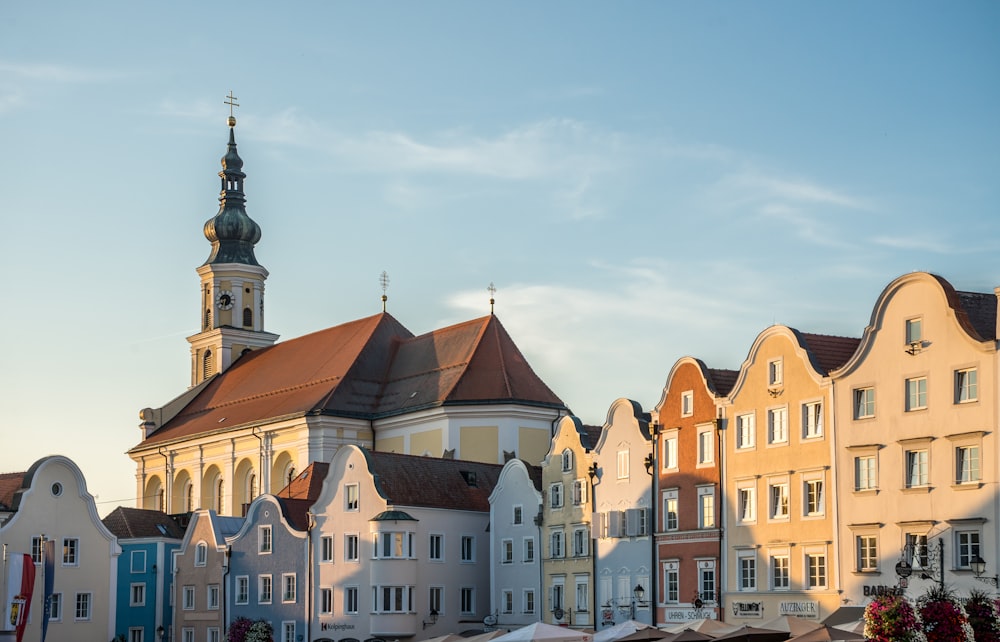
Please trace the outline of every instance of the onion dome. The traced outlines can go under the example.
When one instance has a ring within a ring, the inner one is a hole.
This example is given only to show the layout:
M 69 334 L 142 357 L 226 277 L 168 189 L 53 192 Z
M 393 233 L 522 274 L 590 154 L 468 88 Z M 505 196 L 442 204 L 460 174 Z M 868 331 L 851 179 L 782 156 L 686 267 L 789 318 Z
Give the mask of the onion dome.
M 236 120 L 230 115 L 228 122 L 230 129 L 226 154 L 221 159 L 222 170 L 219 174 L 221 180 L 220 205 L 219 212 L 204 224 L 204 235 L 212 244 L 211 253 L 205 264 L 236 263 L 251 265 L 259 265 L 254 255 L 254 247 L 261 237 L 261 228 L 246 214 L 243 184 L 246 174 L 242 171 L 243 163 L 237 152 L 234 131 Z

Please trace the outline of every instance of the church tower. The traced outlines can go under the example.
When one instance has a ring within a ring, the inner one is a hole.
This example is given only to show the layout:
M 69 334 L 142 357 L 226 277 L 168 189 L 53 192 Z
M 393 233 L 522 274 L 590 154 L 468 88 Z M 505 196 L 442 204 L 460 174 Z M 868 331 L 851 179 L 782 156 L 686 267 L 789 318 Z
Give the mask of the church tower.
M 264 330 L 264 284 L 269 272 L 255 258 L 254 247 L 261 237 L 261 227 L 246 214 L 245 203 L 243 162 L 237 152 L 234 132 L 236 121 L 232 114 L 232 107 L 237 106 L 231 93 L 227 101 L 231 108 L 227 152 L 222 159 L 220 203 L 219 212 L 204 224 L 204 235 L 211 244 L 211 252 L 205 263 L 197 269 L 200 279 L 199 332 L 187 338 L 191 346 L 191 385 L 195 386 L 226 369 L 245 352 L 272 345 L 279 336 Z

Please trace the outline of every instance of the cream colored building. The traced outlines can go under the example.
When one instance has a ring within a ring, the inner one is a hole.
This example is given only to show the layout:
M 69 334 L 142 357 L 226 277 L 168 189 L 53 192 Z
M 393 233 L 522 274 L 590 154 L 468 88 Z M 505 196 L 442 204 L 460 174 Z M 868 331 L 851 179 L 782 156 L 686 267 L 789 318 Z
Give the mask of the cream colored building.
M 228 151 L 222 161 L 219 213 L 204 224 L 204 235 L 211 244 L 209 259 L 197 269 L 199 280 L 196 302 L 201 331 L 189 337 L 192 387 L 161 407 L 141 410 L 141 441 L 128 452 L 136 464 L 136 491 L 140 507 L 176 514 L 201 508 L 236 516 L 260 493 L 279 491 L 313 461 L 328 462 L 343 445 L 356 444 L 382 451 L 502 463 L 509 454 L 537 463 L 547 453 L 553 425 L 568 409 L 535 373 L 495 315 L 490 315 L 416 336 L 385 310 L 380 313 L 280 343 L 264 327 L 264 282 L 268 275 L 253 253 L 262 230 L 246 213 L 243 164 L 235 149 L 234 120 L 230 120 Z
M 878 298 L 856 355 L 840 369 L 833 372 L 840 443 L 838 457 L 840 510 L 841 570 L 845 601 L 863 606 L 873 594 L 898 587 L 897 562 L 911 564 L 907 593 L 917 597 L 937 581 L 963 594 L 974 588 L 992 588 L 975 580 L 972 563 L 979 557 L 985 562 L 987 576 L 996 577 L 998 562 L 998 471 L 996 346 L 997 294 L 958 292 L 944 278 L 916 271 L 893 280 Z
M 784 614 L 823 620 L 841 605 L 836 539 L 837 504 L 831 491 L 836 484 L 834 390 L 828 371 L 844 363 L 853 353 L 859 340 L 808 334 L 783 326 L 771 326 L 757 336 L 730 395 L 722 401 L 726 425 L 723 435 L 725 540 L 723 586 L 725 619 L 731 623 L 752 624 Z M 710 443 L 703 445 L 699 439 L 699 448 L 708 452 Z
M 594 558 L 591 523 L 593 508 L 590 469 L 593 462 L 591 452 L 600 434 L 600 427 L 585 426 L 575 416 L 566 416 L 559 421 L 548 452 L 541 465 L 544 502 L 542 511 L 543 557 L 542 569 L 543 583 L 542 592 L 546 599 L 546 606 L 541 613 L 541 621 L 552 624 L 594 628 L 597 615 L 594 599 Z
M 28 642 L 41 640 L 44 588 L 43 542 L 54 542 L 54 575 L 52 612 L 47 631 L 46 641 L 109 640 L 115 636 L 117 581 L 117 564 L 121 549 L 115 537 L 99 519 L 93 495 L 89 494 L 83 474 L 74 462 L 64 456 L 50 456 L 39 460 L 25 474 L 3 475 L 6 482 L 21 482 L 10 484 L 13 493 L 0 499 L 9 509 L 0 529 L 0 539 L 5 555 L 0 567 L 0 577 L 5 578 L 0 590 L 6 605 L 7 556 L 18 553 L 31 554 L 36 563 L 35 583 L 29 621 L 23 638 Z

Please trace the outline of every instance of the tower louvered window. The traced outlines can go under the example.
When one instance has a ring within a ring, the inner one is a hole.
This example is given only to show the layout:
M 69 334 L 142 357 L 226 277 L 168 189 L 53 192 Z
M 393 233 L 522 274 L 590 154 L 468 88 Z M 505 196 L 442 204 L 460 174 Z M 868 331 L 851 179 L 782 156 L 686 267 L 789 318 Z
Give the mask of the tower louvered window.
M 214 364 L 213 357 L 211 350 L 207 350 L 204 354 L 203 361 L 203 374 L 202 372 L 203 379 L 209 378 L 213 373 L 213 368 Z
M 253 324 L 253 315 L 251 307 L 245 307 L 243 311 L 243 327 L 251 327 Z

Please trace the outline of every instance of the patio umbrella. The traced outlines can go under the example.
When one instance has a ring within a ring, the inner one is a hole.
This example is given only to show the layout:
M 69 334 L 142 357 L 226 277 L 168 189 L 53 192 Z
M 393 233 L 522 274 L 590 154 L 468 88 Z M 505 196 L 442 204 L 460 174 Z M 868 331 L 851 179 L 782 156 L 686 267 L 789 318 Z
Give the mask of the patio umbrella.
M 715 640 L 729 640 L 741 642 L 783 642 L 787 640 L 791 637 L 790 633 L 786 631 L 778 631 L 767 629 L 752 627 L 747 625 L 743 625 L 731 633 L 721 635 Z
M 599 631 L 593 635 L 593 642 L 612 642 L 649 626 L 647 624 L 633 620 L 627 620 Z
M 819 628 L 823 625 L 816 620 L 809 620 L 794 616 L 782 615 L 762 623 L 758 628 L 780 631 L 785 631 L 789 633 L 793 636 L 800 635 Z
M 698 642 L 716 639 L 709 635 L 692 629 L 685 629 L 677 633 L 669 634 L 673 637 L 664 638 L 664 642 Z
M 618 639 L 618 642 L 650 642 L 670 637 L 672 633 L 651 627 L 647 627 L 638 630 L 631 634 Z
M 856 621 L 833 625 L 833 628 L 863 635 L 864 631 L 865 623 L 864 619 L 860 619 Z
M 515 630 L 493 639 L 496 642 L 592 642 L 593 635 L 569 628 L 551 625 L 546 623 L 538 622 Z
M 789 642 L 841 642 L 859 640 L 864 640 L 865 635 L 823 625 L 821 627 L 800 635 L 790 638 Z

